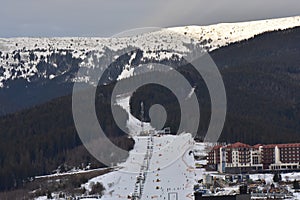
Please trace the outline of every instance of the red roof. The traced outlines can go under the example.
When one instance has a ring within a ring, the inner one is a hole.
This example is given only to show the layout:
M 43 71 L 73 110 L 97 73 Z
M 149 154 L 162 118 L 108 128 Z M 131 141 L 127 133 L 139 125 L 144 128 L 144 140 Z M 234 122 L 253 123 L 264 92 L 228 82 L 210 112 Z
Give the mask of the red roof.
M 274 148 L 278 145 L 274 144 L 270 144 L 266 145 L 263 145 L 263 148 Z
M 289 144 L 278 144 L 279 149 L 280 148 L 285 147 L 300 147 L 300 143 L 291 143 Z
M 300 147 L 300 143 L 290 143 L 288 144 L 273 144 L 265 145 L 262 147 L 267 148 L 275 148 L 277 146 L 279 148 L 295 147 Z
M 260 146 L 264 146 L 261 144 L 257 144 L 253 146 L 253 148 L 258 149 L 259 149 Z
M 217 150 L 221 148 L 223 146 L 221 145 L 217 145 L 215 146 L 214 146 L 212 150 Z
M 237 142 L 233 144 L 227 146 L 227 148 L 251 148 L 251 146 L 250 145 L 239 142 Z

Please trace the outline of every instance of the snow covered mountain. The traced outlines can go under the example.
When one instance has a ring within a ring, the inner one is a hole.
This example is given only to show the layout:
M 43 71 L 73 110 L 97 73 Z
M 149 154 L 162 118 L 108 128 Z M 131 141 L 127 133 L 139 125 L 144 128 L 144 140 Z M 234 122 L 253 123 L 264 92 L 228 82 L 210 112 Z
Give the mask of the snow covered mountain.
M 4 38 L 0 39 L 0 87 L 9 87 L 11 81 L 20 79 L 29 82 L 51 80 L 59 77 L 64 76 L 63 80 L 68 82 L 81 81 L 87 81 L 85 77 L 74 79 L 74 75 L 67 73 L 71 71 L 76 71 L 81 62 L 86 58 L 89 53 L 95 51 L 99 52 L 99 59 L 109 56 L 112 61 L 114 61 L 131 46 L 141 50 L 139 58 L 135 52 L 125 61 L 126 65 L 120 66 L 118 71 L 114 70 L 114 75 L 109 79 L 118 79 L 125 78 L 132 75 L 134 71 L 134 67 L 146 62 L 153 61 L 160 62 L 168 60 L 172 60 L 176 62 L 180 57 L 187 54 L 196 48 L 200 47 L 210 51 L 235 42 L 248 39 L 265 32 L 277 30 L 282 30 L 295 27 L 300 26 L 300 16 L 294 17 L 249 22 L 235 23 L 225 23 L 207 26 L 191 26 L 170 28 L 131 37 L 117 38 Z
M 104 67 L 109 66 L 101 78 L 102 83 L 108 83 L 112 81 L 127 78 L 139 72 L 138 67 L 144 64 L 155 63 L 163 64 L 176 67 L 182 66 L 185 62 L 181 57 L 200 51 L 205 50 L 210 52 L 219 48 L 241 41 L 248 40 L 256 35 L 268 32 L 292 28 L 300 26 L 300 16 L 294 17 L 248 22 L 219 24 L 207 26 L 192 26 L 161 29 L 146 33 L 130 37 L 98 38 L 0 38 L 0 115 L 10 113 L 39 104 L 46 102 L 54 98 L 71 94 L 74 82 L 89 82 L 93 72 L 94 64 L 90 62 L 96 59 L 99 66 Z M 80 66 L 85 70 L 84 74 L 76 75 Z M 91 56 L 94 52 L 96 56 Z
M 224 23 L 206 26 L 191 26 L 181 27 L 169 28 L 169 30 L 182 34 L 184 34 L 189 37 L 196 39 L 202 46 L 210 51 L 214 50 L 221 47 L 226 46 L 229 44 L 252 38 L 257 35 L 267 32 L 287 29 L 300 26 L 300 16 L 295 16 L 297 17 L 292 17 L 275 19 L 263 20 L 247 22 L 233 23 Z

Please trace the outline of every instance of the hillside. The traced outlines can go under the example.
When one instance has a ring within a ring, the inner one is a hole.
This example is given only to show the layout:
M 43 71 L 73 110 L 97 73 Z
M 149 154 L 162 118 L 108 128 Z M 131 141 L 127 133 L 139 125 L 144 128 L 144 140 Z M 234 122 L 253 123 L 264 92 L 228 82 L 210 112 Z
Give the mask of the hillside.
M 239 141 L 252 144 L 261 143 L 271 143 L 296 142 L 299 137 L 300 102 L 299 85 L 300 66 L 299 65 L 300 42 L 299 38 L 300 32 L 300 27 L 283 31 L 270 32 L 259 35 L 252 39 L 243 41 L 221 48 L 210 53 L 211 56 L 219 68 L 223 78 L 227 94 L 227 117 L 220 141 L 231 142 Z M 179 122 L 178 116 L 179 116 L 178 106 L 173 96 L 169 94 L 162 88 L 158 88 L 154 85 L 143 89 L 139 89 L 133 96 L 131 102 L 131 111 L 138 119 L 140 114 L 139 101 L 145 102 L 146 118 L 149 119 L 147 111 L 153 103 L 160 103 L 170 110 L 167 122 L 174 132 L 177 130 Z M 191 68 L 187 65 L 178 69 L 193 85 L 200 102 L 201 119 L 199 132 L 197 133 L 203 136 L 206 132 L 210 117 L 210 102 L 208 92 L 204 83 Z
M 105 166 L 90 155 L 83 145 L 76 131 L 72 115 L 71 104 L 71 96 L 65 96 L 51 101 L 45 104 L 37 106 L 27 110 L 9 115 L 0 118 L 0 149 L 0 190 L 15 188 L 19 188 L 23 185 L 23 181 L 28 182 L 30 178 L 39 175 L 51 174 L 56 172 L 64 172 L 76 168 L 84 169 L 88 166 L 90 168 L 103 167 Z M 115 124 L 110 109 L 110 103 L 107 99 L 103 97 L 110 88 L 105 87 L 98 90 L 98 97 L 96 101 L 98 118 L 101 124 L 106 126 L 103 128 L 112 142 L 121 148 L 128 150 L 132 148 L 134 144 L 133 140 L 127 137 Z

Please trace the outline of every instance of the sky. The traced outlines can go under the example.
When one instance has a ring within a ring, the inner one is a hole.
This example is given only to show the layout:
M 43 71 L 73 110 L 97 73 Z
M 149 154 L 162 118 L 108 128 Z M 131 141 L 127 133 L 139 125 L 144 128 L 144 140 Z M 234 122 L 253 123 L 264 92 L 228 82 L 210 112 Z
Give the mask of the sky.
M 284 17 L 300 15 L 300 0 L 190 0 L 0 0 L 0 37 L 68 37 L 66 36 L 108 37 L 120 32 L 136 28 L 149 27 L 167 27 L 191 25 L 205 25 L 223 22 L 235 22 Z

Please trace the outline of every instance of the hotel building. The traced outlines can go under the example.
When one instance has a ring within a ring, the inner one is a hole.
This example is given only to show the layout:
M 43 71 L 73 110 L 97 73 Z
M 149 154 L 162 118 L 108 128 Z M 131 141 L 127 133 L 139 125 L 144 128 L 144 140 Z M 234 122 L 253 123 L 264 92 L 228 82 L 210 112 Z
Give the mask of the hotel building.
M 238 142 L 237 143 L 226 145 L 220 145 L 216 146 L 209 152 L 208 157 L 208 164 L 209 168 L 217 170 L 222 173 L 239 173 L 255 171 L 270 170 L 291 170 L 300 169 L 300 143 L 292 144 L 280 144 L 262 145 L 260 144 L 252 146 Z

